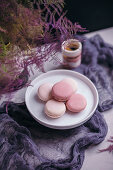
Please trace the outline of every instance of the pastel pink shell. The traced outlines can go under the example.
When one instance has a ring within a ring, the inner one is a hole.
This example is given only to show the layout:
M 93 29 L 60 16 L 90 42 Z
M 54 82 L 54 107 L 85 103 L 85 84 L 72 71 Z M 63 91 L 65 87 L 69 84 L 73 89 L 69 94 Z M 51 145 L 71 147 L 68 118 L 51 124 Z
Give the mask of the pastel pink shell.
M 82 95 L 80 94 L 73 94 L 67 102 L 66 105 L 69 111 L 74 112 L 79 112 L 85 109 L 85 108 L 87 104 L 86 98 Z
M 52 94 L 53 98 L 59 101 L 67 101 L 74 92 L 74 91 L 71 85 L 68 83 L 64 81 L 61 81 L 57 83 L 53 86 L 52 90 Z
M 52 99 L 48 101 L 45 105 L 45 109 L 44 109 L 47 116 L 51 117 L 52 118 L 58 118 L 62 116 L 65 112 L 66 111 L 66 107 L 64 103 L 62 102 L 60 102 Z
M 40 85 L 40 87 L 38 89 L 37 94 L 38 92 L 38 97 L 43 101 L 47 101 L 51 99 L 52 98 L 51 93 L 52 87 L 53 85 L 49 83 L 47 83 Z

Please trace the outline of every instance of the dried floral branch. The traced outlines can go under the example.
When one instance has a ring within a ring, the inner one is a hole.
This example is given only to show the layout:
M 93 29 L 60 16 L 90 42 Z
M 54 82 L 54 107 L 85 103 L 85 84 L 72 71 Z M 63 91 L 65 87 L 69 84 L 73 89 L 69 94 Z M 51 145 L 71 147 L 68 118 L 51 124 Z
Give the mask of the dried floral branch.
M 101 152 L 106 152 L 104 151 L 113 152 L 113 144 L 112 144 L 107 147 L 107 148 L 99 150 Z M 111 136 L 109 140 L 108 138 L 108 142 L 109 142 L 113 143 L 113 137 Z
M 4 29 L 0 26 L 0 31 L 6 33 L 6 30 Z
M 43 69 L 43 65 L 45 61 L 49 60 L 50 55 L 57 60 L 55 56 L 60 49 L 61 44 L 65 39 L 73 38 L 77 32 L 86 31 L 78 23 L 72 24 L 72 22 L 66 18 L 66 12 L 63 12 L 63 8 L 64 2 L 63 0 L 51 1 L 53 0 L 37 0 L 39 1 L 34 0 L 34 2 L 37 6 L 37 9 L 33 9 L 33 4 L 28 0 L 8 0 L 10 1 L 5 0 L 1 0 L 0 7 L 0 19 L 1 17 L 0 24 L 0 95 L 8 92 L 12 92 L 22 87 L 24 80 L 22 76 L 20 79 L 21 71 L 27 70 L 28 66 L 35 64 L 38 69 Z M 24 75 L 25 77 L 25 72 Z

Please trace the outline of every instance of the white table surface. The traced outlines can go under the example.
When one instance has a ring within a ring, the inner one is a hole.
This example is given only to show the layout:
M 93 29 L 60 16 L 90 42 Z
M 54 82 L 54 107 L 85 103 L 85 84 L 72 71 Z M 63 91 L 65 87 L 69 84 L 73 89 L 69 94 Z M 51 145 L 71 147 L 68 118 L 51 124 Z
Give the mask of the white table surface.
M 113 170 L 113 152 L 111 153 L 106 152 L 100 153 L 99 154 L 98 150 L 101 149 L 108 147 L 110 143 L 107 142 L 107 140 L 111 137 L 109 136 L 113 136 L 113 109 L 110 110 L 102 113 L 107 123 L 108 127 L 108 131 L 107 135 L 105 139 L 102 143 L 97 145 L 98 146 L 92 146 L 87 149 L 85 153 L 85 159 L 82 167 L 81 170 Z M 101 35 L 104 40 L 109 43 L 113 45 L 113 27 L 110 28 L 86 34 L 87 37 L 91 37 L 97 34 Z M 19 103 L 24 101 L 24 99 L 26 88 L 24 88 L 14 93 L 13 96 L 12 101 L 16 102 L 20 102 Z M 53 64 L 53 62 L 47 62 L 45 65 L 45 71 L 48 71 L 52 69 L 55 69 L 60 66 L 56 64 Z M 40 74 L 42 73 L 37 70 L 35 70 L 35 74 L 33 75 L 31 75 L 30 79 L 32 80 Z M 3 101 L 7 100 L 7 97 L 5 96 L 4 95 L 0 101 L 0 105 Z M 60 53 L 59 56 L 61 55 Z

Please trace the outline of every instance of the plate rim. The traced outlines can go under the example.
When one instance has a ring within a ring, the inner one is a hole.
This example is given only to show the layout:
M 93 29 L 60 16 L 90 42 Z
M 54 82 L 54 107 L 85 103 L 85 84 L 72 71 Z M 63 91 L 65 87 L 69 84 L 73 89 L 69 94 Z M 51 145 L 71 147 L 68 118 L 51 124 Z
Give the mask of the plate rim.
M 94 84 L 89 78 L 82 74 L 78 72 L 70 70 L 59 69 L 57 70 L 51 70 L 45 73 L 43 73 L 35 78 L 30 84 L 27 88 L 25 94 L 25 103 L 28 110 L 31 115 L 36 121 L 42 125 L 47 127 L 49 128 L 62 130 L 67 129 L 71 129 L 79 126 L 83 124 L 89 120 L 93 115 L 98 105 L 99 99 L 99 97 L 98 92 Z M 47 74 L 51 73 L 52 71 L 52 73 L 57 72 L 69 72 L 74 74 L 78 76 L 79 77 L 81 77 L 87 80 L 91 85 L 95 91 L 96 99 L 96 103 L 93 109 L 87 117 L 82 120 L 82 122 L 78 122 L 77 124 L 68 125 L 66 126 L 67 125 L 63 126 L 51 125 L 47 123 L 45 123 L 42 121 L 41 121 L 31 113 L 31 112 L 28 105 L 27 104 L 27 99 L 28 101 L 27 97 L 29 88 L 34 87 L 32 86 L 35 81 L 40 78 Z

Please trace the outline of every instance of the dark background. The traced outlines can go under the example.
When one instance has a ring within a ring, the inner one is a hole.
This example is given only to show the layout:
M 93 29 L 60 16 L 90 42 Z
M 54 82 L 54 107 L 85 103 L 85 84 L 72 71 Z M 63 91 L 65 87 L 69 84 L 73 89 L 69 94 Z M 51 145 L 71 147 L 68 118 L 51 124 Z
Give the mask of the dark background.
M 65 0 L 65 7 L 64 9 L 68 11 L 66 15 L 73 23 L 76 22 L 78 22 L 80 25 L 90 31 L 87 32 L 90 32 L 106 28 L 111 27 L 113 26 L 113 0 L 102 0 L 104 1 L 98 0 Z

